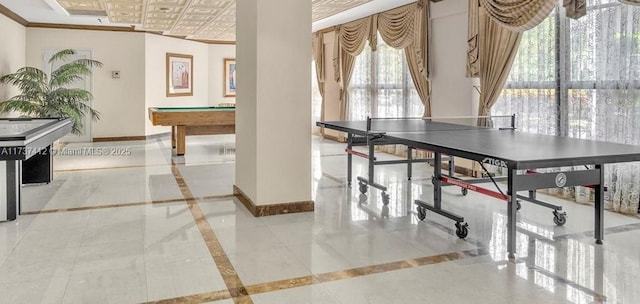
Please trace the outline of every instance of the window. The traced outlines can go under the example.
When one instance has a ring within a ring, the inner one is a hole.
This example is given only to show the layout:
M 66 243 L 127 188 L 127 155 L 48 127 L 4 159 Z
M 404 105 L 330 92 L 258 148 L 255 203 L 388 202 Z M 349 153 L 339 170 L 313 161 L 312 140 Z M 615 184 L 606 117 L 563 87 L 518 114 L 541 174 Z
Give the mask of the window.
M 424 110 L 424 106 L 414 86 L 405 58 L 404 50 L 393 48 L 385 44 L 379 35 L 378 40 L 377 52 L 372 52 L 368 44 L 364 51 L 356 58 L 353 72 L 349 88 L 349 106 L 347 110 L 347 120 L 365 120 L 367 116 L 384 118 L 399 117 L 422 117 Z
M 560 7 L 536 28 L 525 32 L 510 74 L 502 94 L 492 109 L 492 115 L 508 115 L 515 113 L 517 117 L 517 128 L 527 132 L 560 135 L 622 143 L 640 145 L 640 7 L 622 4 L 616 0 L 587 0 L 587 15 L 577 20 L 566 18 Z M 605 167 L 606 182 L 609 186 L 608 207 L 627 213 L 637 213 L 640 188 L 640 164 L 612 164 Z

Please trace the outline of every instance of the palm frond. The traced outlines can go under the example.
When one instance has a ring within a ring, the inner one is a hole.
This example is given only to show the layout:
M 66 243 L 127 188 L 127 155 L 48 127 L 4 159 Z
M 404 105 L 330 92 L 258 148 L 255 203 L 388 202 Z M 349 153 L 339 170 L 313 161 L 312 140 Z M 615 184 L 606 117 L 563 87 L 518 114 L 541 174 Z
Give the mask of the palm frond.
M 28 87 L 37 88 L 44 91 L 46 90 L 47 82 L 47 77 L 46 73 L 39 69 L 31 67 L 24 67 L 19 69 L 14 73 L 5 75 L 0 78 L 0 82 L 16 86 L 18 86 L 22 91 L 23 87 Z
M 59 68 L 52 72 L 49 84 L 51 88 L 55 89 L 56 88 L 72 84 L 77 81 L 81 80 L 86 76 L 91 75 L 91 68 L 81 63 L 72 62 L 60 66 Z
M 88 91 L 78 88 L 60 88 L 53 90 L 48 94 L 48 99 L 54 102 L 59 102 L 66 103 L 68 102 L 75 103 L 77 102 L 84 103 L 88 102 L 93 99 L 93 95 Z
M 102 67 L 103 65 L 103 63 L 99 61 L 90 59 L 78 59 L 74 61 L 74 63 L 81 64 L 90 67 Z
M 60 60 L 64 60 L 68 56 L 76 54 L 76 51 L 72 49 L 66 49 L 62 50 L 53 55 L 52 56 L 49 60 L 48 63 L 52 64 L 53 63 Z
M 0 102 L 0 111 L 7 112 L 19 112 L 32 117 L 39 117 L 40 111 L 41 106 L 24 100 L 24 99 L 15 98 L 7 100 Z

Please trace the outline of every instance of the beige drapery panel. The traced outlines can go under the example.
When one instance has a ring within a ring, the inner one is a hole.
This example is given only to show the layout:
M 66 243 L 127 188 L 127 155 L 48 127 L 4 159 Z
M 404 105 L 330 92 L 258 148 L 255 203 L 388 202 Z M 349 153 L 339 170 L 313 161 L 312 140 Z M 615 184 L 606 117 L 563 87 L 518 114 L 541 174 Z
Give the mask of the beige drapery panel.
M 339 96 L 340 100 L 340 120 L 346 120 L 346 116 L 348 108 L 348 86 L 350 82 L 356 56 L 361 53 L 364 48 L 366 42 L 370 40 L 372 20 L 372 17 L 367 17 L 335 27 L 335 37 L 333 62 L 335 74 L 333 78 L 340 83 L 340 92 Z
M 355 58 L 364 48 L 366 41 L 369 41 L 371 47 L 374 52 L 377 46 L 377 33 L 379 32 L 383 40 L 392 47 L 399 49 L 404 49 L 413 82 L 425 107 L 425 116 L 431 116 L 430 91 L 428 77 L 428 52 L 426 36 L 428 32 L 428 25 L 427 21 L 428 7 L 424 0 L 415 3 L 403 6 L 345 24 L 336 27 L 334 57 L 333 61 L 335 73 L 334 78 L 341 84 L 340 101 L 340 112 L 341 119 L 346 119 L 348 104 L 348 87 L 353 69 Z
M 324 85 L 325 79 L 324 56 L 324 34 L 317 32 L 314 33 L 312 38 L 313 52 L 313 58 L 315 63 L 316 73 L 316 77 L 320 94 L 324 99 Z
M 325 80 L 324 51 L 324 34 L 319 32 L 315 32 L 312 37 L 312 47 L 313 45 L 312 55 L 315 63 L 316 73 L 316 77 L 318 88 L 321 98 L 321 104 L 324 105 Z M 320 118 L 324 121 L 324 106 L 321 106 Z
M 491 108 L 499 96 L 505 83 L 520 43 L 523 32 L 515 32 L 501 26 L 495 22 L 488 15 L 485 9 L 482 6 L 479 10 L 479 55 L 480 73 L 479 71 L 481 89 L 478 113 L 479 117 L 488 115 Z

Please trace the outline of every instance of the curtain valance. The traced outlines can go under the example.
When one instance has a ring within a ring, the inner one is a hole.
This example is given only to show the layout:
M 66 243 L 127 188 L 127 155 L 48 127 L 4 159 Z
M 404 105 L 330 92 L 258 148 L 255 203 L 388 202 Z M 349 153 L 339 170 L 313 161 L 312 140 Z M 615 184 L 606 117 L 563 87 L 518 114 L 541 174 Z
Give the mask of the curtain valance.
M 417 14 L 421 11 L 415 7 L 417 5 L 408 5 L 387 11 L 373 16 L 373 24 L 377 27 L 372 30 L 379 32 L 384 42 L 391 47 L 398 49 L 403 49 L 409 46 L 419 39 L 420 16 Z M 377 45 L 377 35 L 372 35 L 372 46 Z
M 374 52 L 377 46 L 377 36 L 379 32 L 385 43 L 394 48 L 405 50 L 405 54 L 415 87 L 425 106 L 425 114 L 430 116 L 430 101 L 429 97 L 430 91 L 428 80 L 428 52 L 427 41 L 428 25 L 427 21 L 428 7 L 425 0 L 420 0 L 413 3 L 341 25 L 335 27 L 335 39 L 333 55 L 334 79 L 340 83 L 341 87 L 340 97 L 341 105 L 341 117 L 345 117 L 348 110 L 347 91 L 356 56 L 361 53 L 367 40 Z
M 410 46 L 420 50 L 418 52 L 425 57 L 421 60 L 422 66 L 421 70 L 428 71 L 426 57 L 428 54 L 426 42 L 427 15 L 426 4 L 422 0 L 417 2 L 337 26 L 335 29 L 335 39 L 333 60 L 335 71 L 339 72 L 339 64 L 340 52 L 343 51 L 349 55 L 356 56 L 361 53 L 367 41 L 369 42 L 371 48 L 375 51 L 377 46 L 377 34 L 379 33 L 385 43 L 392 47 L 400 49 L 404 49 Z M 335 74 L 335 80 L 340 80 L 341 76 Z
M 484 8 L 489 18 L 498 24 L 513 31 L 520 32 L 533 28 L 543 21 L 547 17 L 557 4 L 559 0 L 480 0 L 480 6 Z
M 467 71 L 466 73 L 468 77 L 478 77 L 480 71 L 478 58 L 482 55 L 479 54 L 478 36 L 479 8 L 482 8 L 487 17 L 500 26 L 515 32 L 522 32 L 532 28 L 540 24 L 553 10 L 560 0 L 469 0 L 468 16 L 467 57 Z M 586 0 L 562 0 L 568 17 L 576 19 L 586 15 Z

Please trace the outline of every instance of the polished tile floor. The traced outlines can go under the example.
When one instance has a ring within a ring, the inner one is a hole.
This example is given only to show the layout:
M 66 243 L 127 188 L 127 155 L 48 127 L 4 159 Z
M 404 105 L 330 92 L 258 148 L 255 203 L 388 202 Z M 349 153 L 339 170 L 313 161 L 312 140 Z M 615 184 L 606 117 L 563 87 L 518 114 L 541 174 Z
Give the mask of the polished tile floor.
M 462 197 L 458 188 L 446 187 L 443 194 L 445 207 L 465 216 L 471 231 L 465 240 L 456 237 L 453 222 L 430 213 L 422 223 L 416 218 L 413 199 L 432 200 L 431 168 L 424 164 L 414 165 L 414 180 L 407 182 L 404 165 L 376 167 L 376 181 L 389 187 L 390 205 L 384 208 L 378 190 L 370 189 L 367 201 L 360 201 L 357 187 L 346 188 L 346 161 L 343 144 L 313 138 L 313 196 L 316 212 L 254 218 L 232 195 L 235 163 L 234 136 L 200 136 L 187 139 L 187 154 L 183 157 L 172 156 L 168 138 L 139 141 L 65 145 L 57 150 L 53 183 L 23 187 L 23 213 L 17 221 L 0 223 L 0 303 L 346 303 L 640 303 L 640 218 L 606 212 L 605 219 L 605 244 L 595 245 L 592 235 L 593 208 L 542 194 L 538 195 L 563 206 L 569 215 L 566 226 L 554 226 L 550 210 L 524 203 L 518 217 L 517 258 L 513 263 L 506 259 L 506 204 L 474 193 Z M 354 168 L 355 176 L 366 174 L 366 162 L 357 158 Z

